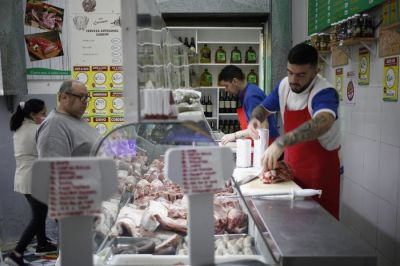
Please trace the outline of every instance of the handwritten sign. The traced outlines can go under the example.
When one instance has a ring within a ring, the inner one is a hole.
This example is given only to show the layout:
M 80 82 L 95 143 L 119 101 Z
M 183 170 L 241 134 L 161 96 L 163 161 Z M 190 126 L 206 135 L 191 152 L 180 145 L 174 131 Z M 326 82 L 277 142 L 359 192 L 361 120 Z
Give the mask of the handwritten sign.
M 101 213 L 101 176 L 98 162 L 92 161 L 86 161 L 82 162 L 78 161 L 59 161 L 50 163 L 50 171 L 49 194 L 48 204 L 49 208 L 49 216 L 52 218 L 60 218 L 69 216 L 90 215 Z
M 181 185 L 185 194 L 212 193 L 216 192 L 225 187 L 225 180 L 230 178 L 232 174 L 234 166 L 233 154 L 229 148 L 223 147 L 189 147 L 187 148 L 175 148 L 169 149 L 166 153 L 166 164 L 165 169 L 167 177 L 172 180 L 172 181 Z

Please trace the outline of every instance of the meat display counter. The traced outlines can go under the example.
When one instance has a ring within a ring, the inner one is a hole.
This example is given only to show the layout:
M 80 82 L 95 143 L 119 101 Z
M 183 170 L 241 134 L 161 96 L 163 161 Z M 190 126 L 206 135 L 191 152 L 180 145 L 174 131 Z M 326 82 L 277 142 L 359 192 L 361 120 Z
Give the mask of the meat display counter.
M 94 239 L 95 245 L 94 257 L 95 265 L 189 265 L 187 237 L 187 220 L 188 216 L 187 199 L 179 186 L 171 182 L 164 174 L 164 155 L 169 148 L 180 146 L 200 147 L 218 145 L 214 141 L 208 124 L 204 121 L 194 122 L 179 122 L 127 124 L 113 130 L 102 139 L 95 150 L 95 155 L 99 157 L 112 157 L 116 162 L 118 175 L 119 193 L 110 199 L 102 203 L 102 214 L 96 218 Z M 376 265 L 376 257 L 371 249 L 332 217 L 313 200 L 295 200 L 284 197 L 251 197 L 247 191 L 244 197 L 234 179 L 229 179 L 224 188 L 214 194 L 215 265 L 322 265 Z

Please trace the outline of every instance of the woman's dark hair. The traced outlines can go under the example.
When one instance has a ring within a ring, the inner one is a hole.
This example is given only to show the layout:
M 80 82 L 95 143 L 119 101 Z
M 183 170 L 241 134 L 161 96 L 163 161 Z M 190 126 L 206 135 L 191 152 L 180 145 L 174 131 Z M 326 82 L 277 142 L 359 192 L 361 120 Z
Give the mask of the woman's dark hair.
M 30 113 L 38 113 L 43 110 L 45 106 L 45 102 L 43 100 L 37 99 L 31 99 L 27 101 L 18 105 L 16 110 L 11 117 L 10 122 L 10 129 L 11 131 L 15 131 L 19 129 L 23 122 L 24 118 L 29 118 Z
M 288 61 L 290 64 L 303 65 L 309 64 L 313 66 L 317 66 L 318 64 L 318 51 L 312 46 L 308 44 L 304 43 L 302 43 L 295 45 L 289 52 L 288 57 Z
M 241 81 L 242 81 L 246 78 L 245 77 L 241 69 L 238 67 L 234 65 L 228 65 L 222 69 L 218 76 L 218 81 L 222 81 L 233 82 L 231 81 L 235 78 Z

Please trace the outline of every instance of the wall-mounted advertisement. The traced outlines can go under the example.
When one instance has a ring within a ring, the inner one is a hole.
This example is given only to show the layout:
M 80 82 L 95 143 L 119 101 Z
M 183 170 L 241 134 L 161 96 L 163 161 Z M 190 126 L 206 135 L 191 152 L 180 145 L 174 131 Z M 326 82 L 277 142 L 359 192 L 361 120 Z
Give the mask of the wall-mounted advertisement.
M 367 48 L 363 47 L 359 49 L 358 64 L 358 84 L 361 85 L 369 85 L 370 77 L 370 54 Z
M 344 100 L 343 99 L 344 76 L 343 75 L 343 68 L 337 68 L 335 71 L 335 87 L 339 94 L 340 101 Z
M 74 44 L 74 49 L 71 50 L 72 77 L 85 83 L 92 97 L 87 109 L 85 117 L 90 124 L 97 129 L 100 134 L 105 134 L 124 121 L 124 111 L 123 90 L 124 88 L 122 66 L 122 37 L 120 23 L 120 0 L 86 0 L 84 1 L 75 1 L 70 3 L 70 11 L 69 24 L 71 36 L 69 41 Z
M 27 0 L 24 3 L 24 29 L 26 52 L 27 78 L 31 80 L 49 79 L 60 80 L 70 77 L 71 73 L 70 69 L 68 53 L 68 31 L 65 26 L 65 20 L 67 11 L 65 0 L 49 0 L 45 1 L 37 0 Z
M 344 93 L 343 98 L 344 96 L 344 101 L 346 104 L 353 105 L 355 104 L 356 84 L 356 79 L 355 81 L 356 76 L 355 71 L 348 71 L 346 74 L 346 78 L 345 82 Z
M 383 92 L 383 101 L 397 102 L 398 100 L 398 77 L 399 77 L 398 73 L 399 69 L 398 62 L 398 57 L 393 57 L 389 58 L 385 58 L 384 61 L 384 65 Z

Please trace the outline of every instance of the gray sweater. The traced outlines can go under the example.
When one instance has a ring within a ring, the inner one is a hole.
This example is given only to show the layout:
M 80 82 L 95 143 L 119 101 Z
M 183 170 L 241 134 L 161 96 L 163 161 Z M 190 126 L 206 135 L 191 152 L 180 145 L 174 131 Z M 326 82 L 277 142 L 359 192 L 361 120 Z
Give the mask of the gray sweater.
M 41 125 L 38 130 L 36 135 L 37 147 L 39 155 L 39 158 L 52 157 L 66 157 L 89 156 L 93 146 L 99 138 L 99 133 L 84 120 L 53 110 Z

